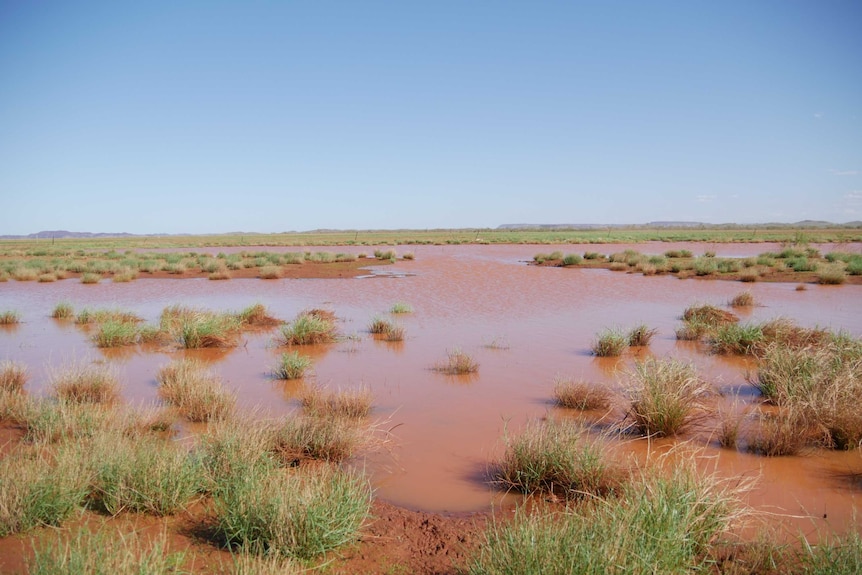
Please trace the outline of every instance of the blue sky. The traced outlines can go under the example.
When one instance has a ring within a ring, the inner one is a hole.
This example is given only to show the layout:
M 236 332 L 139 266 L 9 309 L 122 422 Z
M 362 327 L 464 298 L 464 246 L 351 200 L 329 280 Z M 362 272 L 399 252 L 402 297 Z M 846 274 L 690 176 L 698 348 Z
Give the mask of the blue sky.
M 840 222 L 862 219 L 862 1 L 726 1 L 464 2 L 270 1 L 24 2 L 0 0 L 0 234 L 24 234 L 46 229 L 148 233 L 271 232 L 325 228 L 436 228 L 493 227 L 505 223 L 638 223 L 662 219 L 744 223 L 822 219 Z

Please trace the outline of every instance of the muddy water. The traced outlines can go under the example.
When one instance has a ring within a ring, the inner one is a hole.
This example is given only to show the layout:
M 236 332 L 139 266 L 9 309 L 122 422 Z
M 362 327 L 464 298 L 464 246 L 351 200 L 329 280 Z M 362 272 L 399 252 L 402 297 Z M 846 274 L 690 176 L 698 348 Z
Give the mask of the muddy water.
M 635 356 L 599 360 L 588 353 L 595 334 L 607 327 L 628 328 L 643 322 L 659 330 L 647 353 L 692 360 L 719 389 L 737 394 L 744 404 L 758 401 L 745 379 L 745 360 L 707 355 L 698 345 L 674 340 L 682 309 L 693 303 L 723 304 L 742 289 L 750 289 L 761 304 L 742 317 L 755 322 L 785 315 L 806 326 L 826 327 L 862 336 L 862 286 L 811 286 L 798 292 L 795 285 L 688 280 L 596 270 L 537 268 L 523 264 L 539 251 L 612 252 L 631 247 L 647 254 L 679 249 L 744 257 L 780 248 L 769 244 L 657 244 L 630 246 L 404 246 L 398 252 L 413 252 L 417 259 L 385 267 L 387 273 L 404 272 L 404 276 L 343 280 L 138 280 L 132 283 L 87 285 L 71 280 L 47 284 L 8 282 L 0 284 L 0 309 L 17 309 L 25 323 L 0 331 L 0 357 L 26 362 L 32 375 L 27 390 L 43 394 L 52 371 L 77 358 L 108 360 L 119 372 L 127 401 L 139 403 L 157 402 L 154 375 L 159 366 L 181 355 L 205 358 L 237 394 L 243 407 L 277 415 L 295 411 L 297 392 L 313 383 L 337 389 L 366 384 L 376 396 L 373 418 L 386 444 L 354 462 L 371 473 L 379 498 L 406 507 L 436 511 L 466 511 L 490 508 L 502 499 L 484 481 L 488 461 L 501 450 L 503 436 L 535 418 L 560 415 L 549 401 L 555 375 L 569 375 L 615 387 Z M 271 345 L 272 331 L 246 334 L 240 347 L 224 351 L 180 351 L 169 348 L 95 349 L 83 329 L 47 317 L 55 303 L 65 300 L 81 310 L 84 306 L 129 308 L 153 322 L 166 305 L 180 304 L 232 311 L 260 301 L 283 320 L 308 307 L 327 307 L 337 314 L 343 334 L 357 336 L 341 343 L 301 350 L 315 357 L 314 377 L 290 383 L 272 381 L 267 373 L 281 351 Z M 802 457 L 769 459 L 706 446 L 722 474 L 761 478 L 749 501 L 795 529 L 845 528 L 862 502 L 860 454 L 819 452 Z M 415 312 L 393 318 L 406 328 L 406 340 L 398 345 L 375 340 L 365 331 L 372 316 L 385 313 L 396 300 L 410 303 Z M 456 347 L 471 354 L 480 364 L 478 375 L 457 377 L 441 375 L 430 368 Z M 629 448 L 640 453 L 653 445 L 634 440 Z M 842 251 L 861 251 L 862 245 L 841 246 Z M 368 247 L 338 251 L 370 252 Z

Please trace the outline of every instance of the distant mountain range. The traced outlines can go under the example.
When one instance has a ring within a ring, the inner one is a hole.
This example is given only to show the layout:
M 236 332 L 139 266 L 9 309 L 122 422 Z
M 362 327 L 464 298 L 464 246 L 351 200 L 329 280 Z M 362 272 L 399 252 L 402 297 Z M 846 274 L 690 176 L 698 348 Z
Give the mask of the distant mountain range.
M 862 221 L 854 221 L 838 224 L 832 222 L 813 220 L 804 220 L 793 223 L 773 223 L 739 224 L 733 223 L 715 224 L 687 221 L 655 221 L 642 224 L 515 224 L 504 224 L 497 227 L 498 230 L 577 230 L 657 228 L 692 228 L 696 229 L 749 228 L 862 228 Z M 85 238 L 136 237 L 178 237 L 196 235 L 187 233 L 175 234 L 133 234 L 125 232 L 75 232 L 64 230 L 48 230 L 26 235 L 0 235 L 0 239 L 44 239 Z M 258 235 L 259 232 L 234 231 L 221 234 L 204 234 L 207 235 Z M 352 231 L 357 230 L 318 229 L 307 233 L 316 233 Z M 303 233 L 290 231 L 285 233 Z M 358 230 L 362 231 L 376 231 L 374 230 Z

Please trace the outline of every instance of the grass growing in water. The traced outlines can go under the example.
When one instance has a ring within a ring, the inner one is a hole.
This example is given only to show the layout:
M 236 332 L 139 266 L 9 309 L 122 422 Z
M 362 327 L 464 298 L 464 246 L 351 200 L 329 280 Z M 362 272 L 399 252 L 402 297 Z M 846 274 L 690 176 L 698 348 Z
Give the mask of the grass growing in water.
M 628 346 L 629 340 L 627 335 L 617 329 L 606 329 L 598 334 L 596 339 L 591 346 L 591 350 L 593 354 L 599 357 L 613 357 L 620 356 Z
M 352 389 L 333 391 L 328 392 L 316 386 L 313 386 L 304 391 L 300 398 L 302 406 L 308 414 L 321 417 L 336 417 L 359 418 L 366 417 L 371 411 L 373 399 L 370 389 L 364 386 Z
M 138 342 L 140 331 L 136 323 L 127 322 L 112 320 L 108 320 L 98 326 L 96 333 L 92 336 L 94 341 L 98 347 L 105 348 L 134 345 Z
M 628 332 L 627 338 L 629 346 L 637 347 L 640 346 L 648 346 L 652 338 L 654 337 L 658 330 L 649 328 L 646 324 L 640 324 Z
M 301 355 L 297 352 L 291 353 L 283 353 L 280 358 L 279 362 L 273 370 L 273 376 L 279 379 L 289 380 L 302 378 L 307 370 L 313 363 L 311 358 L 307 356 Z
M 693 365 L 670 359 L 648 359 L 636 363 L 634 369 L 629 375 L 627 391 L 631 400 L 631 405 L 628 415 L 632 420 L 634 429 L 644 435 L 670 436 L 681 432 L 691 421 L 696 412 L 702 407 L 701 400 L 710 390 L 710 386 L 698 376 Z
M 728 303 L 731 307 L 750 307 L 755 305 L 755 299 L 753 295 L 750 291 L 743 291 L 734 296 Z
M 392 305 L 389 311 L 394 314 L 404 314 L 413 312 L 413 308 L 409 303 L 403 302 L 397 302 Z
M 226 391 L 221 385 L 219 379 L 200 362 L 196 360 L 185 359 L 175 361 L 162 367 L 155 376 L 159 385 L 158 394 L 167 402 L 176 407 L 181 414 L 191 421 L 198 422 L 224 419 L 232 415 L 236 400 L 235 396 Z
M 334 318 L 329 313 L 313 310 L 300 313 L 292 322 L 282 327 L 278 343 L 282 345 L 304 345 L 330 343 L 335 342 L 338 336 Z
M 66 302 L 59 302 L 54 308 L 50 316 L 56 319 L 70 319 L 74 317 L 74 311 L 73 307 L 70 303 Z
M 115 402 L 119 397 L 119 383 L 115 371 L 106 365 L 89 364 L 82 362 L 72 362 L 59 371 L 53 371 L 50 375 L 52 394 L 60 400 L 75 403 L 109 404 Z
M 620 470 L 608 460 L 603 444 L 599 440 L 590 437 L 585 429 L 579 425 L 566 422 L 547 421 L 530 423 L 517 437 L 507 439 L 504 456 L 492 467 L 492 480 L 502 487 L 528 493 L 547 492 L 568 499 L 573 499 L 588 495 L 605 495 L 619 486 Z
M 731 530 L 742 516 L 739 492 L 716 477 L 698 475 L 693 463 L 680 466 L 669 474 L 649 472 L 628 482 L 618 495 L 604 500 L 593 500 L 563 510 L 518 511 L 512 521 L 491 523 L 485 532 L 485 540 L 474 553 L 467 570 L 472 575 L 549 575 L 625 573 L 677 573 L 708 572 L 712 559 L 708 553 L 709 545 Z
M 457 348 L 447 352 L 447 360 L 437 364 L 432 368 L 436 371 L 450 375 L 462 375 L 478 372 L 479 364 L 470 355 Z
M 381 335 L 386 333 L 392 326 L 391 322 L 379 316 L 375 316 L 370 322 L 368 327 L 369 333 L 377 335 Z
M 0 312 L 0 325 L 14 325 L 20 323 L 21 319 L 20 313 L 14 310 L 7 310 Z
M 563 407 L 583 410 L 606 409 L 610 406 L 611 393 L 607 388 L 582 381 L 577 381 L 567 378 L 556 378 L 553 393 L 556 403 Z

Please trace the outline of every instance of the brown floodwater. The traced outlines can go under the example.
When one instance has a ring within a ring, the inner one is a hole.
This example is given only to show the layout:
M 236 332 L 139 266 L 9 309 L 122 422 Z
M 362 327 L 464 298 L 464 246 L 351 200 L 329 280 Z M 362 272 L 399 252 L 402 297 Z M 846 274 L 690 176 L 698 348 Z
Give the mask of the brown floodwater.
M 795 284 L 706 281 L 595 270 L 542 268 L 525 265 L 535 253 L 548 251 L 612 253 L 630 247 L 649 254 L 684 248 L 698 254 L 711 250 L 720 256 L 743 257 L 781 248 L 773 244 L 701 244 L 659 243 L 634 245 L 554 246 L 512 245 L 401 246 L 398 253 L 413 252 L 416 260 L 402 260 L 362 279 L 207 280 L 143 279 L 128 283 L 85 285 L 77 281 L 0 283 L 0 308 L 20 311 L 24 323 L 0 330 L 0 358 L 25 362 L 31 373 L 27 391 L 44 394 L 52 370 L 76 359 L 106 360 L 118 371 L 128 403 L 157 403 L 155 370 L 181 355 L 206 359 L 239 398 L 240 405 L 263 416 L 284 414 L 297 410 L 297 392 L 313 383 L 334 389 L 365 385 L 373 391 L 375 407 L 371 417 L 385 443 L 352 463 L 368 471 L 380 499 L 413 509 L 456 512 L 480 510 L 511 502 L 486 484 L 488 462 L 501 452 L 503 437 L 535 418 L 564 416 L 550 401 L 555 375 L 573 376 L 616 388 L 636 355 L 597 359 L 588 352 L 595 334 L 608 327 L 629 328 L 643 322 L 659 331 L 646 353 L 690 360 L 719 390 L 735 394 L 744 406 L 759 401 L 744 375 L 752 365 L 744 359 L 710 355 L 697 344 L 676 341 L 674 331 L 684 308 L 693 303 L 723 304 L 740 291 L 751 290 L 760 305 L 742 314 L 743 321 L 760 321 L 783 316 L 809 327 L 818 326 L 862 336 L 862 286 L 809 286 L 798 292 Z M 261 301 L 278 318 L 289 319 L 305 308 L 324 307 L 336 312 L 345 342 L 300 350 L 314 357 L 314 375 L 299 382 L 272 381 L 268 373 L 281 351 L 272 344 L 273 331 L 247 333 L 238 347 L 226 350 L 181 351 L 170 347 L 100 350 L 92 344 L 85 329 L 48 317 L 56 302 L 71 302 L 76 309 L 114 307 L 129 309 L 154 322 L 167 305 L 182 304 L 226 312 Z M 815 451 L 800 457 L 770 458 L 716 448 L 702 432 L 693 438 L 721 475 L 759 479 L 748 499 L 752 506 L 794 530 L 846 529 L 862 501 L 862 458 L 858 452 Z M 399 301 L 409 302 L 415 312 L 392 317 L 406 329 L 405 341 L 397 344 L 376 340 L 366 332 L 369 321 Z M 456 347 L 472 355 L 480 365 L 477 375 L 448 377 L 430 369 Z M 645 440 L 628 440 L 623 447 L 638 455 L 662 446 Z M 862 251 L 858 243 L 822 250 Z M 368 252 L 373 248 L 349 247 L 337 251 Z M 267 248 L 271 251 L 298 251 L 290 248 Z

